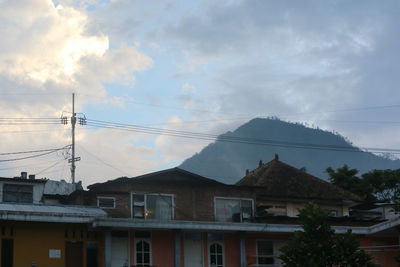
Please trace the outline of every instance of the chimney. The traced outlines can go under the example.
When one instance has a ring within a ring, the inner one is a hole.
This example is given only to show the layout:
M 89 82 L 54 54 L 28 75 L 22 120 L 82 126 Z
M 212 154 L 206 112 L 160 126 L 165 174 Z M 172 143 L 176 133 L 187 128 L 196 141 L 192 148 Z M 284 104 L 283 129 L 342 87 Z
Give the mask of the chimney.
M 35 175 L 34 174 L 30 174 L 29 176 L 29 180 L 35 180 Z
M 259 162 L 259 166 L 260 168 L 263 164 L 263 161 L 261 159 Z
M 249 173 L 249 170 L 247 168 L 246 170 L 246 175 L 250 174 Z
M 279 155 L 277 154 L 275 154 L 275 161 L 279 161 Z
M 27 172 L 21 172 L 21 179 L 27 179 Z

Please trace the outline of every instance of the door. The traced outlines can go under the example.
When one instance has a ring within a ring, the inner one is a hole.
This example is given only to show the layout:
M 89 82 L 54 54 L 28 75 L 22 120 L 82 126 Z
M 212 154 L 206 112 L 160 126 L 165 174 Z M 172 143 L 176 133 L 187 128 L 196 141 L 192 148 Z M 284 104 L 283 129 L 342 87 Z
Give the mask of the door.
M 1 266 L 4 267 L 13 267 L 13 239 L 2 239 L 1 244 Z
M 185 235 L 184 248 L 184 266 L 187 267 L 203 267 L 203 250 L 201 233 L 186 233 Z
M 83 243 L 81 242 L 75 242 L 67 241 L 66 244 L 65 253 L 66 263 L 66 267 L 83 267 Z
M 89 243 L 88 242 L 86 251 L 87 257 L 86 261 L 87 261 L 86 267 L 98 267 L 98 255 L 97 244 L 93 243 Z
M 111 249 L 111 267 L 125 267 L 129 266 L 129 259 L 128 248 L 129 250 L 128 243 L 128 237 L 114 236 L 112 236 Z

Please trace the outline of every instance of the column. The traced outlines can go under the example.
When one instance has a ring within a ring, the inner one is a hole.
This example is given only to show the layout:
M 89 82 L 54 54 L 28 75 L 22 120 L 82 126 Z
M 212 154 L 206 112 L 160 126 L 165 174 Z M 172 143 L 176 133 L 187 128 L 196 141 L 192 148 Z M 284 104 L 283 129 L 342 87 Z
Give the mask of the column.
M 110 231 L 106 231 L 105 234 L 104 247 L 105 263 L 105 267 L 111 267 L 111 260 L 112 262 L 111 255 L 111 233 Z
M 239 232 L 240 244 L 240 266 L 242 267 L 246 267 L 246 259 L 245 242 L 245 232 Z

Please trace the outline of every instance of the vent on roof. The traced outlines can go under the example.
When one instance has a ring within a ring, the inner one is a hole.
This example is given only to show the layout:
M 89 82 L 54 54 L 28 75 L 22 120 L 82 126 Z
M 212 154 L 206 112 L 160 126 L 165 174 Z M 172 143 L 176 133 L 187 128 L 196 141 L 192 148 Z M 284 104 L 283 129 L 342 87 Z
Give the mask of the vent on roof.
M 21 172 L 21 179 L 27 179 L 27 172 Z
M 35 175 L 34 174 L 30 174 L 29 176 L 29 180 L 35 180 Z

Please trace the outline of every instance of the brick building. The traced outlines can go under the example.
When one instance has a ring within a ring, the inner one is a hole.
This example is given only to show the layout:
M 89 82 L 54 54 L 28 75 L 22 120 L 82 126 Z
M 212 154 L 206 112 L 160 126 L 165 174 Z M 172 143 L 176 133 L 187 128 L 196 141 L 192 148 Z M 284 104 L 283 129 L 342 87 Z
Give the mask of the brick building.
M 355 233 L 361 242 L 362 247 L 373 254 L 375 262 L 379 262 L 384 266 L 395 266 L 395 254 L 398 250 L 398 218 L 384 221 L 375 221 L 359 220 L 350 216 L 349 209 L 361 199 L 354 195 L 282 162 L 277 158 L 249 172 L 236 185 L 228 185 L 176 168 L 161 171 L 132 178 L 123 177 L 103 183 L 89 186 L 89 190 L 72 193 L 70 200 L 76 204 L 96 205 L 108 213 L 108 217 L 96 219 L 92 224 L 93 229 L 104 234 L 105 267 L 134 266 L 180 267 L 233 267 L 256 266 L 281 266 L 279 259 L 279 249 L 290 237 L 294 231 L 301 229 L 296 218 L 298 212 L 307 202 L 314 201 L 331 213 L 330 221 L 336 232 L 343 233 L 350 229 Z

